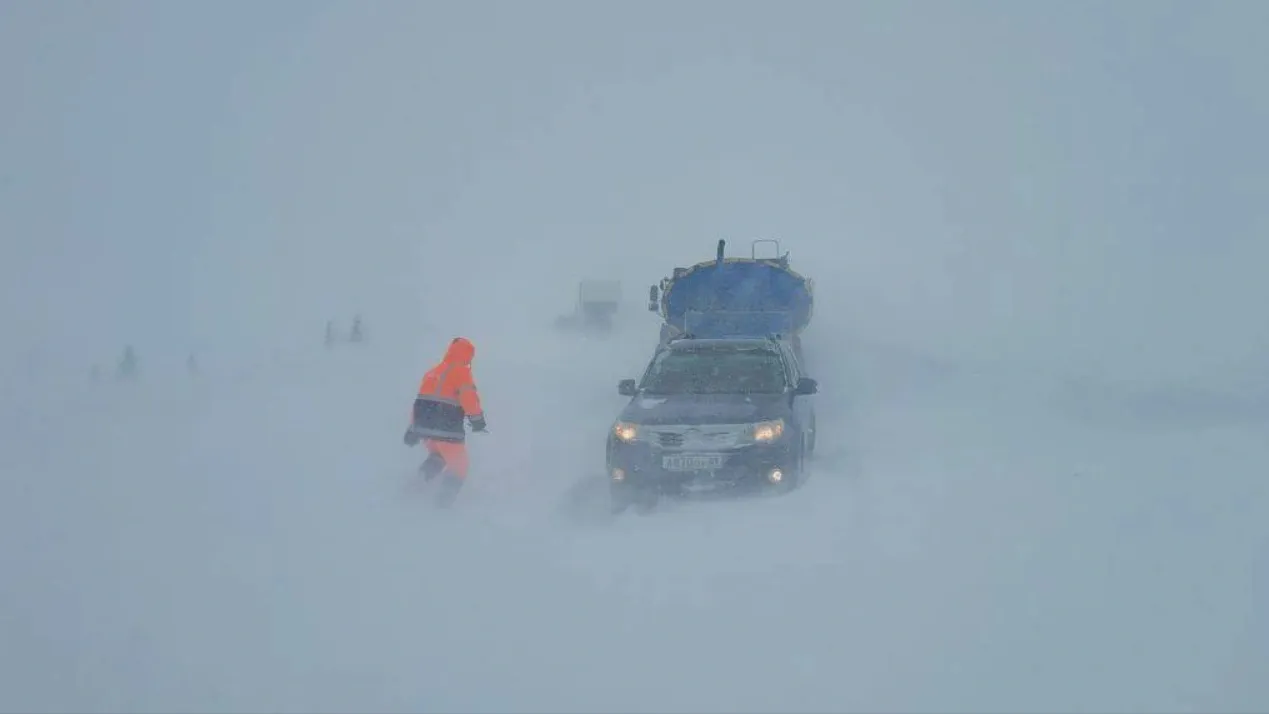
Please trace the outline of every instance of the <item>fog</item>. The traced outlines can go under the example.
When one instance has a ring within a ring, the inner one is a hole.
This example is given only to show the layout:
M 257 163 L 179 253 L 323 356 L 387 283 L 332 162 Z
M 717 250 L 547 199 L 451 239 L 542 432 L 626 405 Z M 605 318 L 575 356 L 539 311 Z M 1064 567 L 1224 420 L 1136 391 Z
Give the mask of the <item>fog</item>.
M 3 3 L 0 16 L 0 711 L 895 711 L 1264 711 L 1269 708 L 1269 305 L 1266 140 L 1269 7 L 1259 3 L 887 3 L 871 3 Z M 640 373 L 655 345 L 659 318 L 645 310 L 646 289 L 676 267 L 710 259 L 718 237 L 743 256 L 754 238 L 776 238 L 816 289 L 815 318 L 803 338 L 820 416 L 819 450 L 805 486 L 781 498 L 669 504 L 654 514 L 604 517 L 603 440 L 623 402 L 615 382 Z M 453 510 L 433 510 L 411 482 L 421 453 L 400 443 L 417 380 L 456 334 L 470 337 L 491 433 L 471 437 L 472 475 Z M 621 279 L 626 300 L 613 333 L 602 338 L 556 330 L 583 278 Z M 322 347 L 327 320 L 343 332 L 356 314 L 365 319 L 367 342 Z M 126 344 L 140 356 L 140 380 L 116 384 L 110 376 Z

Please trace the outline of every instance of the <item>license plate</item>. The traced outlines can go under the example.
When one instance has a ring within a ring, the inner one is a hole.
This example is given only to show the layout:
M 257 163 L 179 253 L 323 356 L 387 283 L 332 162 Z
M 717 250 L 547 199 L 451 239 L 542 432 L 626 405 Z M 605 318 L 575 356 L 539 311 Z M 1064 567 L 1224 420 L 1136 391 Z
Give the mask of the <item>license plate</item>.
M 721 454 L 701 454 L 699 455 L 669 455 L 663 456 L 662 463 L 663 468 L 669 471 L 711 471 L 721 469 L 725 457 Z

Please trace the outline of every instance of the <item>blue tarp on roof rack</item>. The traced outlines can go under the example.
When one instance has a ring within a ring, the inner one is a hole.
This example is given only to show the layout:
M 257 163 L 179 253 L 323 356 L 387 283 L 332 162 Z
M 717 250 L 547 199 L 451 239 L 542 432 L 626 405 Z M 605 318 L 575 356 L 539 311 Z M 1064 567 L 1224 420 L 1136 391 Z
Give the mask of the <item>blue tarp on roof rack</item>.
M 791 334 L 799 332 L 809 324 L 812 311 L 812 295 L 807 280 L 779 261 L 758 259 L 728 259 L 697 264 L 674 278 L 664 292 L 665 319 L 670 324 L 699 336 L 763 336 L 775 333 Z
M 776 311 L 725 311 L 703 312 L 688 311 L 685 316 L 684 323 L 686 332 L 701 337 L 752 337 L 776 334 L 791 334 L 796 331 L 792 312 Z

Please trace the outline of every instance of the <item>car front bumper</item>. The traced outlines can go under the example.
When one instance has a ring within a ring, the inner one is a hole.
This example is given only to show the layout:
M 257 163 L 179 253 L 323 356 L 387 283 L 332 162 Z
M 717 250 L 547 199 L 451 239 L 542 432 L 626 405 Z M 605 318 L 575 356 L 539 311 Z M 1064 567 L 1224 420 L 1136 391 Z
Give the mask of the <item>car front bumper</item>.
M 667 493 L 715 490 L 724 488 L 745 487 L 758 488 L 779 486 L 795 478 L 799 455 L 789 434 L 780 440 L 773 443 L 753 443 L 726 449 L 706 451 L 664 448 L 654 443 L 642 442 L 627 443 L 610 437 L 607 453 L 607 470 L 610 483 L 615 491 L 654 490 Z M 676 463 L 676 457 L 715 462 L 710 464 Z

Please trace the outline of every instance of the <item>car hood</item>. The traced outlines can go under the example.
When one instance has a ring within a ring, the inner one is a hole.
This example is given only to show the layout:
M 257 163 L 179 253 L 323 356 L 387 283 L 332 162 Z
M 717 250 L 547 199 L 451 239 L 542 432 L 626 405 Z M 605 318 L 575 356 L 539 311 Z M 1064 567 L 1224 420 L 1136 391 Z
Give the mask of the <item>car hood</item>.
M 706 424 L 749 423 L 781 417 L 787 406 L 784 395 L 702 394 L 664 395 L 641 394 L 633 398 L 621 414 L 620 420 L 643 424 Z

